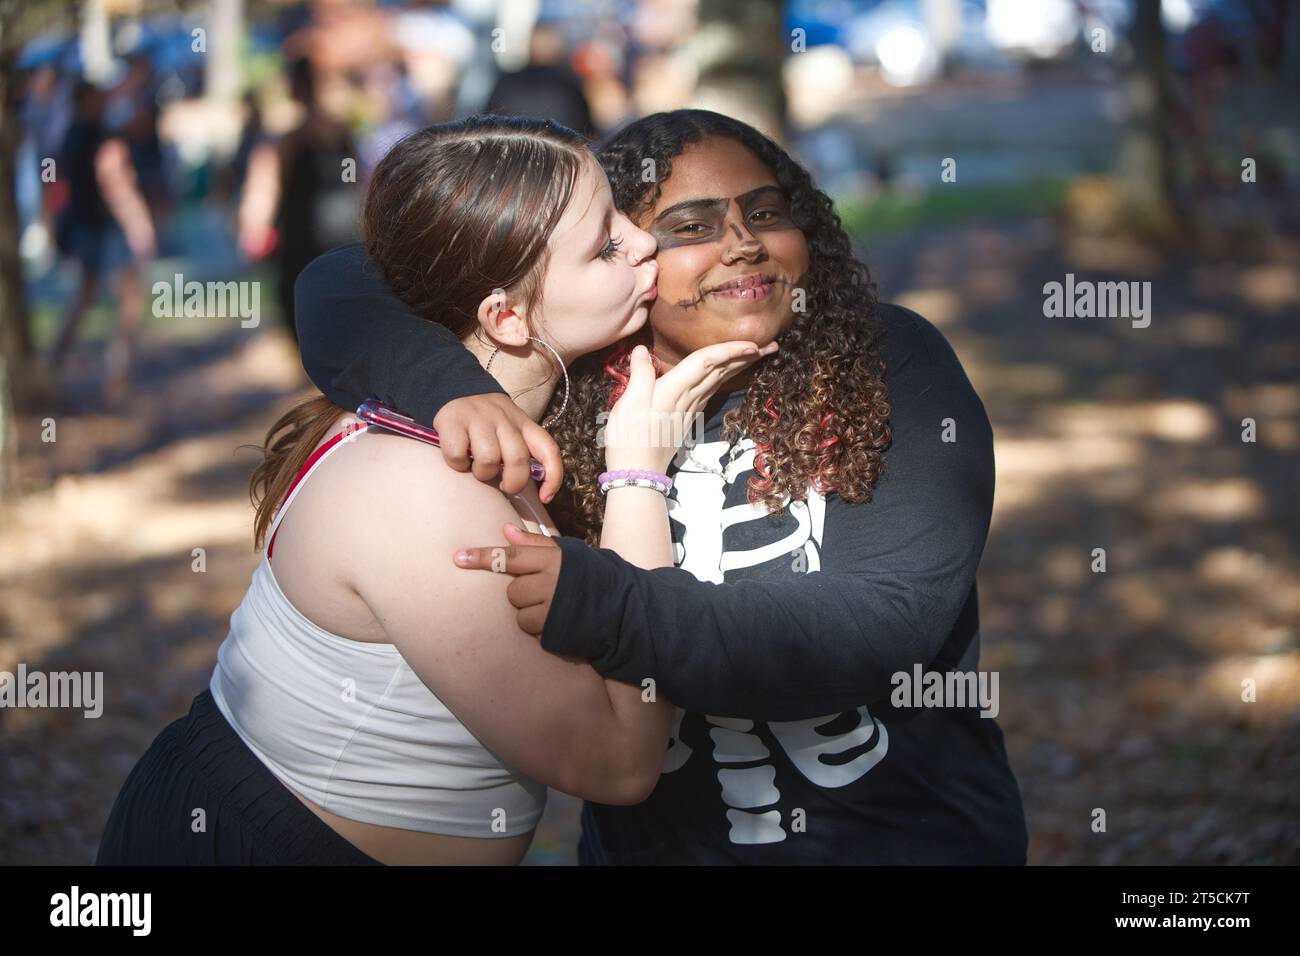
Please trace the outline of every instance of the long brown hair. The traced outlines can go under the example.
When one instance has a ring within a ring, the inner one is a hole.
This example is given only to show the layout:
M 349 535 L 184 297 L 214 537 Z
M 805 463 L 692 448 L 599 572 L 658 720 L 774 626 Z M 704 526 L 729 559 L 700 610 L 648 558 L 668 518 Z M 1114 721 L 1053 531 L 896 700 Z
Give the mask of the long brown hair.
M 423 319 L 444 325 L 460 339 L 474 328 L 479 303 L 497 288 L 513 292 L 535 309 L 540 303 L 550 237 L 567 206 L 590 148 L 585 138 L 548 120 L 479 115 L 414 132 L 394 145 L 377 166 L 369 183 L 361 221 L 365 250 L 396 294 Z M 250 497 L 255 507 L 254 546 L 260 549 L 277 507 L 310 454 L 347 410 L 319 394 L 296 404 L 270 427 L 262 449 L 264 457 L 250 478 Z
M 876 290 L 865 265 L 856 258 L 830 198 L 814 185 L 809 173 L 774 142 L 743 122 L 705 110 L 679 110 L 647 116 L 625 127 L 598 152 L 619 209 L 634 219 L 654 206 L 675 159 L 690 145 L 712 137 L 728 138 L 746 147 L 767 166 L 790 198 L 792 215 L 808 241 L 807 305 L 781 339 L 781 351 L 759 364 L 742 402 L 724 415 L 722 438 L 733 441 L 746 434 L 755 442 L 754 474 L 748 482 L 748 500 L 771 513 L 782 511 L 784 500 L 805 500 L 809 487 L 857 504 L 869 501 L 884 467 L 884 453 L 891 441 L 891 408 L 881 351 Z M 654 349 L 649 323 L 638 333 L 604 351 L 582 357 L 569 368 L 571 392 L 567 407 L 551 430 L 561 450 L 565 468 L 564 488 L 549 507 L 563 531 L 597 545 L 604 505 L 596 477 L 604 468 L 604 451 L 597 439 L 598 422 L 621 394 L 629 375 L 630 351 L 639 341 Z M 648 181 L 641 173 L 649 159 L 659 174 Z

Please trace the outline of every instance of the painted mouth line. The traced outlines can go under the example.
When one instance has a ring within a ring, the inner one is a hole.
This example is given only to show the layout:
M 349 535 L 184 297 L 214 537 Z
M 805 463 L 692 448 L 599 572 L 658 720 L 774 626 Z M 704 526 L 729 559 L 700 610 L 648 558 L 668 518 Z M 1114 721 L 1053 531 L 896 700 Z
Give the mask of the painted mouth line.
M 707 290 L 709 294 L 724 292 L 731 292 L 766 285 L 771 285 L 785 281 L 773 275 L 748 275 Z

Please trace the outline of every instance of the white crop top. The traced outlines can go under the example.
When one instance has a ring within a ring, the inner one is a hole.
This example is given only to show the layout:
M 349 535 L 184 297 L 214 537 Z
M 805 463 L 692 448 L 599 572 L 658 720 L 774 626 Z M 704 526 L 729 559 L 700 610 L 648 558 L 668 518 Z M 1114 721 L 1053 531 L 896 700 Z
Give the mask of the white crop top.
M 509 768 L 472 735 L 409 667 L 394 644 L 356 641 L 321 629 L 295 608 L 279 588 L 269 563 L 275 531 L 300 487 L 326 457 L 370 428 L 357 422 L 320 447 L 307 462 L 274 517 L 263 553 L 243 600 L 233 614 L 209 686 L 216 705 L 246 744 L 281 781 L 328 811 L 353 820 L 418 831 L 468 837 L 508 837 L 534 830 L 546 804 L 546 787 Z

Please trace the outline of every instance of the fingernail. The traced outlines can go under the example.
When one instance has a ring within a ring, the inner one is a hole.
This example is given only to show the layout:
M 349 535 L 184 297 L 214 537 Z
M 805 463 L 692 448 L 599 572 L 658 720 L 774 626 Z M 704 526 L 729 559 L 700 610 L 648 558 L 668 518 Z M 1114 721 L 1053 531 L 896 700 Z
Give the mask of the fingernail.
M 462 563 L 468 561 L 470 556 L 468 551 L 464 550 L 456 551 L 455 560 Z

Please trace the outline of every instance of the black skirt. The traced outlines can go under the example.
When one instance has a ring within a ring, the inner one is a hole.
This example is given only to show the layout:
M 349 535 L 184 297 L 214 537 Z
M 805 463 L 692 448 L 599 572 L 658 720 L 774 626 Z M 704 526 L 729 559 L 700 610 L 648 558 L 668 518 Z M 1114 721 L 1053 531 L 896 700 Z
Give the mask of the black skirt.
M 246 745 L 219 710 L 208 689 L 194 699 L 189 714 L 166 727 L 134 767 L 115 801 L 101 841 L 95 865 L 381 865 L 332 829 L 286 788 Z

